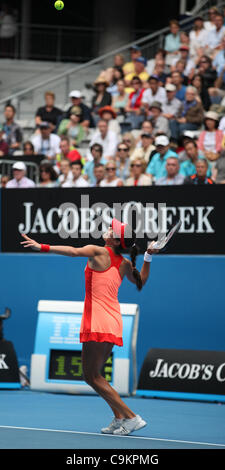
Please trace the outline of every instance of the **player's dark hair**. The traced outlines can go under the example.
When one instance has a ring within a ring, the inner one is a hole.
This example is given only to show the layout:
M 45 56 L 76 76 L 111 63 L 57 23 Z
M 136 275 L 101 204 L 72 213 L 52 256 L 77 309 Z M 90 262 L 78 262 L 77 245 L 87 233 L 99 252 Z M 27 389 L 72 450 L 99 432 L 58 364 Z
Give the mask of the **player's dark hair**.
M 129 253 L 131 259 L 133 276 L 136 282 L 137 289 L 140 291 L 141 290 L 143 286 L 141 276 L 139 271 L 137 270 L 136 265 L 136 258 L 139 252 L 139 248 L 137 244 L 136 243 L 136 235 L 129 225 L 126 225 L 125 229 L 124 238 L 124 242 Z M 119 254 L 120 252 L 124 250 L 120 243 L 118 249 Z

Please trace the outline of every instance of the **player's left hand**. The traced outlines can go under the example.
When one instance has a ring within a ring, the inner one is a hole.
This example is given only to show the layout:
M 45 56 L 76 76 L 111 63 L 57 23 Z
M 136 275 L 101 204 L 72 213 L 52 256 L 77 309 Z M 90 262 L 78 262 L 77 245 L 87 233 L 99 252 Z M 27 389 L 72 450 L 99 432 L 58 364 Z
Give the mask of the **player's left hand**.
M 148 245 L 147 252 L 149 254 L 156 254 L 160 251 L 158 249 L 154 249 L 154 244 L 157 242 L 153 241 Z

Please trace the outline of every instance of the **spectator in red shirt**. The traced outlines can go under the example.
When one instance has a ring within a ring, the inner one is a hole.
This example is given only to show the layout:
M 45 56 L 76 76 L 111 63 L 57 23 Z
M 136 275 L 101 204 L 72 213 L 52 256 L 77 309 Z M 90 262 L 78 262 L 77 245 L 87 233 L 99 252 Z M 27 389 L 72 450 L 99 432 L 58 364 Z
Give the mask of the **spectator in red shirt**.
M 72 162 L 73 161 L 77 160 L 81 160 L 82 158 L 81 154 L 80 154 L 77 150 L 70 146 L 70 140 L 67 136 L 63 136 L 61 139 L 60 145 L 59 145 L 61 152 L 61 153 L 57 155 L 57 161 L 61 161 L 61 159 L 66 158 Z
M 0 123 L 0 157 L 3 157 L 4 155 L 8 155 L 9 147 L 7 143 L 3 138 L 4 134 L 4 130 L 2 125 Z
M 127 113 L 126 117 L 125 122 L 130 123 L 131 129 L 139 129 L 145 117 L 144 113 L 141 106 L 142 98 L 144 91 L 143 85 L 141 80 L 138 76 L 134 76 L 131 83 L 132 88 L 134 88 L 134 91 L 130 93 L 128 103 L 125 109 L 126 113 Z

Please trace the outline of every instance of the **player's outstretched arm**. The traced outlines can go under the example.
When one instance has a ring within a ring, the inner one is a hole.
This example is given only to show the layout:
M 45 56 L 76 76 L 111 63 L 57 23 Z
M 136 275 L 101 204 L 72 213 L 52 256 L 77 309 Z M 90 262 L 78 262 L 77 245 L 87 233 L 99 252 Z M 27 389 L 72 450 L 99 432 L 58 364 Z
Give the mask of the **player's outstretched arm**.
M 149 244 L 146 253 L 144 257 L 144 260 L 140 273 L 142 284 L 144 286 L 148 279 L 150 272 L 150 264 L 151 256 L 152 254 L 156 254 L 160 251 L 158 249 L 154 249 L 154 245 L 155 243 L 154 241 Z M 125 273 L 129 281 L 135 284 L 136 284 L 136 280 L 134 276 L 133 275 L 133 269 L 131 261 L 127 260 L 126 265 L 126 269 Z M 148 255 L 150 256 L 148 258 L 147 254 Z
M 25 240 L 20 243 L 25 248 L 30 248 L 35 251 L 43 252 L 47 252 L 66 256 L 75 257 L 86 257 L 90 258 L 103 253 L 104 248 L 98 246 L 92 245 L 88 245 L 84 247 L 77 248 L 70 246 L 66 246 L 44 245 L 40 244 L 23 233 L 22 235 Z

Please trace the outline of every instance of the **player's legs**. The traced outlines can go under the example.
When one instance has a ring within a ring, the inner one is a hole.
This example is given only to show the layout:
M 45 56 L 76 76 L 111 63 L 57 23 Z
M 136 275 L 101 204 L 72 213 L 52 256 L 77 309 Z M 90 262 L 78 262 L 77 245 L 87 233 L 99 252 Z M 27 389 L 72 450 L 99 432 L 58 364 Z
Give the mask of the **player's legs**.
M 105 379 L 101 374 L 101 370 L 104 364 L 112 351 L 113 345 L 112 343 L 102 342 L 104 343 L 91 342 L 83 343 L 82 354 L 82 362 L 83 372 L 85 380 L 108 404 L 111 408 L 116 418 L 132 418 L 136 416 L 129 408 L 121 399 L 119 395 L 111 386 Z

